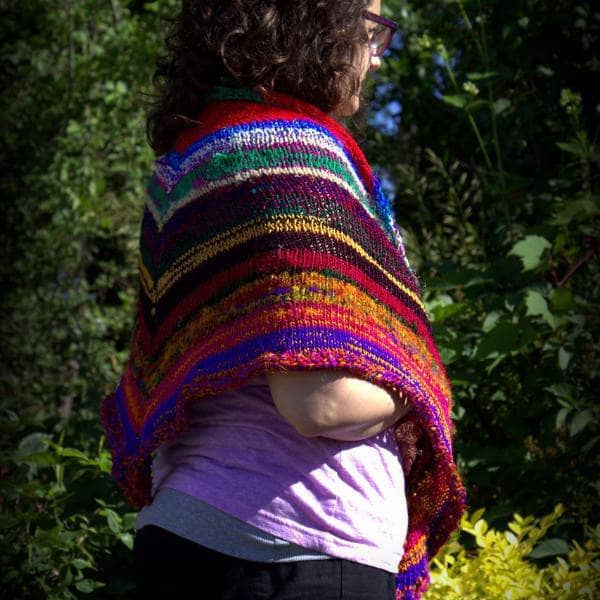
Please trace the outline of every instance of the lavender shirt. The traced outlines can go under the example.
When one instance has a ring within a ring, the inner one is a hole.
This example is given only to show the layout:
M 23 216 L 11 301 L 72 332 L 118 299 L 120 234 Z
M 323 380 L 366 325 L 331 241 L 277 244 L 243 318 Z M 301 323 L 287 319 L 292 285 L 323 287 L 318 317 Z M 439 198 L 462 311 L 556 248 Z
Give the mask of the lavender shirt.
M 175 440 L 160 447 L 153 463 L 153 494 L 164 488 L 175 489 L 207 503 L 253 526 L 297 545 L 333 556 L 380 568 L 395 574 L 403 552 L 408 523 L 403 471 L 391 429 L 359 442 L 338 441 L 322 437 L 307 438 L 301 435 L 280 415 L 273 402 L 266 378 L 262 376 L 247 382 L 244 388 L 196 403 L 192 409 L 190 428 Z

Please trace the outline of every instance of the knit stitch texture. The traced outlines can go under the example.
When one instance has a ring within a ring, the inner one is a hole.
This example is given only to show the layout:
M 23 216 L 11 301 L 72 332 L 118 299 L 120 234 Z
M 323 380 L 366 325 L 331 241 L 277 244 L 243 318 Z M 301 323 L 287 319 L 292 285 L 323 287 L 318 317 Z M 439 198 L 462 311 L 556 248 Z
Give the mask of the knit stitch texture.
M 143 213 L 140 241 L 140 291 L 129 360 L 116 391 L 102 402 L 101 417 L 113 455 L 113 474 L 130 504 L 138 508 L 150 502 L 152 452 L 187 428 L 189 404 L 242 386 L 246 380 L 266 371 L 336 369 L 374 383 L 411 400 L 414 409 L 394 427 L 398 437 L 418 426 L 417 451 L 406 479 L 409 525 L 404 554 L 397 569 L 397 599 L 419 599 L 429 584 L 429 562 L 458 526 L 467 498 L 453 458 L 450 384 L 436 347 L 419 282 L 408 261 L 392 209 L 357 143 L 343 126 L 312 105 L 277 92 L 266 96 L 223 86 L 216 89 L 196 119 L 198 124 L 183 131 L 174 149 L 156 160 Z

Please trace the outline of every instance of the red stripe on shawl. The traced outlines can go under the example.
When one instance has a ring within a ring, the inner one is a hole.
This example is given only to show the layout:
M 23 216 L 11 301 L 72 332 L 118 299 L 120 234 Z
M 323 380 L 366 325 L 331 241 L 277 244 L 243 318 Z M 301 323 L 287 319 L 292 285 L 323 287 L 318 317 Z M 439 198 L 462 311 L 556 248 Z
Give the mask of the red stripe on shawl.
M 429 331 L 421 319 L 411 310 L 393 295 L 358 268 L 344 260 L 320 253 L 308 251 L 278 250 L 261 255 L 258 261 L 256 257 L 252 257 L 226 271 L 220 272 L 202 285 L 198 290 L 187 296 L 185 301 L 175 305 L 168 316 L 164 317 L 160 329 L 151 334 L 143 321 L 139 324 L 140 342 L 145 350 L 160 347 L 165 337 L 169 336 L 178 321 L 191 313 L 208 298 L 233 281 L 239 281 L 250 271 L 262 263 L 277 264 L 284 260 L 284 266 L 290 265 L 296 267 L 316 270 L 314 265 L 323 264 L 319 258 L 326 255 L 328 267 L 347 275 L 362 285 L 374 299 L 382 302 L 396 310 L 409 323 L 415 325 L 425 341 L 430 354 L 439 362 L 440 359 Z M 261 288 L 257 288 L 251 293 L 258 298 L 265 291 Z
M 220 326 L 215 331 L 213 335 L 190 347 L 184 356 L 166 372 L 161 381 L 152 391 L 153 400 L 151 404 L 145 404 L 143 419 L 139 418 L 139 412 L 128 404 L 127 411 L 134 430 L 139 431 L 141 424 L 148 420 L 148 416 L 162 404 L 166 398 L 177 392 L 191 369 L 199 362 L 210 356 L 219 354 L 222 349 L 222 337 L 226 336 L 231 342 L 231 334 L 226 327 Z M 419 381 L 419 387 L 429 392 L 429 397 L 436 398 L 439 412 L 440 399 L 444 397 L 437 383 L 431 380 L 424 371 L 419 368 L 410 355 L 398 346 L 394 344 L 394 350 L 400 354 L 400 363 L 404 365 L 410 365 L 409 371 L 412 377 Z M 272 311 L 272 307 L 260 307 L 251 314 L 242 316 L 237 322 L 236 331 L 240 335 L 232 342 L 233 346 L 243 343 L 264 333 L 256 329 L 257 325 L 261 321 L 262 313 Z M 305 303 L 301 306 L 294 307 L 297 319 L 301 322 L 309 322 L 310 314 L 320 307 L 320 303 Z M 354 321 L 361 318 L 343 306 L 335 309 L 337 322 Z M 380 328 L 379 333 L 373 332 L 368 339 L 372 341 L 385 335 L 385 328 Z M 140 406 L 140 394 L 132 394 L 135 398 L 135 403 Z M 243 365 L 237 365 L 234 370 L 239 368 Z M 386 347 L 379 343 L 379 347 Z
M 284 109 L 252 101 L 240 100 L 220 100 L 204 107 L 195 120 L 201 124 L 184 129 L 179 135 L 174 149 L 181 154 L 191 144 L 197 142 L 200 138 L 218 131 L 224 128 L 229 128 L 242 125 L 277 119 L 288 121 L 298 119 L 299 115 L 297 111 Z
M 365 274 L 362 270 L 342 259 L 325 254 L 327 258 L 327 268 L 338 271 L 343 275 L 347 275 L 363 287 L 373 299 L 380 301 L 400 314 L 407 322 L 415 325 L 419 333 L 425 340 L 430 353 L 439 360 L 433 340 L 427 327 L 419 316 L 407 306 L 401 302 L 392 294 Z M 314 268 L 314 264 L 323 264 L 318 258 L 324 254 L 303 250 L 301 252 L 293 250 L 278 250 L 277 254 L 285 259 L 286 263 L 296 267 L 305 268 Z
M 287 121 L 296 120 L 300 116 L 319 125 L 328 128 L 349 150 L 369 193 L 374 194 L 373 172 L 362 151 L 348 130 L 340 123 L 313 105 L 299 99 L 275 92 L 271 92 L 267 97 L 267 102 L 276 104 L 263 103 L 247 100 L 220 100 L 216 102 L 212 102 L 202 109 L 196 119 L 200 125 L 187 128 L 180 133 L 175 144 L 175 150 L 180 153 L 201 137 L 211 134 L 223 128 L 252 123 L 277 119 Z
M 306 114 L 314 118 L 316 122 L 323 125 L 332 131 L 343 143 L 350 151 L 355 162 L 360 171 L 360 175 L 371 194 L 374 192 L 373 172 L 363 152 L 353 137 L 343 125 L 315 106 L 302 100 L 272 91 L 267 97 L 267 102 L 274 102 L 280 105 L 288 106 L 301 113 Z

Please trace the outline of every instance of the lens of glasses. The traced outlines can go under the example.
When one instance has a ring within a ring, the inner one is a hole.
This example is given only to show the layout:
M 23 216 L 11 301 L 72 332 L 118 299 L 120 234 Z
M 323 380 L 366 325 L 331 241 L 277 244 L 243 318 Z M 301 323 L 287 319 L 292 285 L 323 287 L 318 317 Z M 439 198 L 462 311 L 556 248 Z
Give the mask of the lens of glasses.
M 371 52 L 376 56 L 380 56 L 385 50 L 389 44 L 391 37 L 391 30 L 387 27 L 381 26 L 374 29 L 371 35 L 370 44 Z

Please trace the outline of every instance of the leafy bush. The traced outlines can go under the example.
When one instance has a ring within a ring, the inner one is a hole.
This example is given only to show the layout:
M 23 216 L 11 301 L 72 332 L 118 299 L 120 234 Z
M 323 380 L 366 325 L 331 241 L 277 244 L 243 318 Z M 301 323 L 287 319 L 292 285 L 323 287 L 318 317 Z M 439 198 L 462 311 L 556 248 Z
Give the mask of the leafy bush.
M 392 0 L 384 4 L 400 20 L 402 33 L 375 82 L 376 108 L 396 125 L 386 131 L 375 118 L 368 139 L 369 151 L 395 196 L 397 215 L 408 246 L 408 253 L 422 279 L 434 331 L 453 383 L 457 429 L 456 446 L 459 465 L 466 477 L 471 504 L 488 507 L 489 523 L 503 528 L 515 510 L 523 514 L 541 514 L 560 502 L 570 510 L 557 526 L 566 537 L 580 538 L 586 525 L 594 526 L 600 513 L 600 424 L 597 394 L 600 372 L 600 323 L 597 310 L 600 287 L 600 158 L 597 96 L 591 82 L 598 82 L 590 40 L 599 38 L 600 24 L 590 2 L 555 2 L 551 6 L 540 0 L 512 3 L 436 0 L 426 4 Z
M 422 279 L 435 334 L 454 386 L 457 460 L 466 480 L 471 504 L 488 507 L 484 525 L 479 512 L 463 522 L 463 546 L 454 541 L 438 561 L 431 594 L 453 597 L 521 597 L 523 589 L 564 599 L 587 594 L 586 582 L 597 567 L 600 446 L 598 405 L 600 323 L 598 317 L 600 213 L 596 42 L 600 26 L 591 2 L 489 2 L 433 0 L 426 4 L 389 0 L 383 6 L 401 21 L 401 33 L 373 84 L 375 110 L 365 144 L 393 197 L 411 260 Z M 77 0 L 58 5 L 50 0 L 4 1 L 0 108 L 3 129 L 2 162 L 3 234 L 0 238 L 1 320 L 0 416 L 4 430 L 0 444 L 0 590 L 8 598 L 130 597 L 132 588 L 130 547 L 134 515 L 125 506 L 107 472 L 108 458 L 98 421 L 98 403 L 118 379 L 128 346 L 136 285 L 137 224 L 152 157 L 144 138 L 145 107 L 156 53 L 162 46 L 160 16 L 174 13 L 178 1 Z M 543 514 L 559 503 L 569 509 L 547 521 L 510 519 L 515 514 Z M 552 565 L 540 554 L 554 539 L 587 541 L 557 544 L 560 555 Z M 507 556 L 517 577 L 486 569 Z M 468 540 L 471 535 L 487 544 L 476 552 Z
M 109 478 L 111 460 L 102 437 L 95 449 L 86 453 L 76 448 L 63 445 L 64 434 L 56 442 L 47 432 L 34 432 L 22 439 L 15 453 L 6 461 L 13 469 L 10 482 L 1 484 L 0 526 L 4 545 L 11 550 L 0 555 L 0 586 L 4 597 L 58 600 L 79 598 L 83 594 L 91 594 L 93 598 L 133 597 L 132 562 L 133 532 L 136 514 L 127 510 Z
M 460 529 L 474 538 L 477 548 L 471 551 L 459 544 L 455 537 L 434 560 L 431 575 L 431 585 L 426 595 L 427 600 L 548 600 L 594 600 L 600 592 L 600 526 L 588 530 L 583 547 L 574 540 L 570 548 L 564 540 L 553 538 L 543 539 L 550 528 L 564 512 L 564 507 L 558 504 L 552 513 L 537 520 L 531 516 L 525 517 L 515 514 L 506 531 L 498 531 L 491 529 L 483 518 L 484 509 L 463 516 Z M 546 565 L 548 557 L 556 557 L 554 561 Z
M 60 5 L 46 0 L 3 3 L 2 76 L 3 163 L 12 165 L 0 183 L 4 206 L 0 256 L 2 365 L 0 374 L 2 435 L 0 450 L 1 491 L 0 496 L 0 586 L 2 598 L 75 598 L 86 592 L 94 597 L 126 597 L 132 588 L 131 549 L 133 518 L 107 474 L 109 455 L 102 445 L 98 409 L 101 398 L 114 387 L 128 349 L 136 286 L 137 230 L 152 154 L 145 140 L 144 124 L 145 106 L 158 40 L 157 6 L 132 6 L 132 12 L 117 0 L 106 3 L 82 0 Z M 162 2 L 162 12 L 171 8 L 174 2 Z

